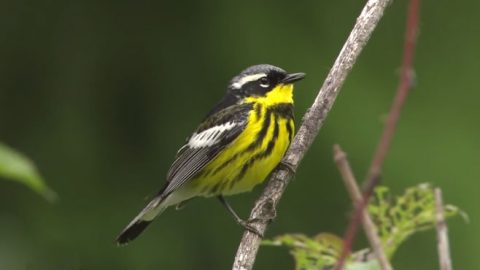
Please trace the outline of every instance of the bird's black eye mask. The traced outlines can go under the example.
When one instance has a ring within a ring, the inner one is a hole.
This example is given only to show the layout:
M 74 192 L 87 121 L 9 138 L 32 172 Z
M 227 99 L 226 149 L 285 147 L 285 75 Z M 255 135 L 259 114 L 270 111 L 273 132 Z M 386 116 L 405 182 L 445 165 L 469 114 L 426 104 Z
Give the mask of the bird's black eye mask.
M 246 96 L 262 96 L 266 95 L 267 92 L 271 91 L 274 87 L 275 86 L 273 82 L 266 76 L 257 80 L 249 82 L 244 85 L 241 90 L 244 94 Z
M 264 96 L 270 91 L 274 89 L 285 76 L 284 74 L 267 74 L 254 80 L 244 83 L 240 88 L 236 89 L 231 89 L 237 92 L 238 95 L 243 97 L 250 96 Z

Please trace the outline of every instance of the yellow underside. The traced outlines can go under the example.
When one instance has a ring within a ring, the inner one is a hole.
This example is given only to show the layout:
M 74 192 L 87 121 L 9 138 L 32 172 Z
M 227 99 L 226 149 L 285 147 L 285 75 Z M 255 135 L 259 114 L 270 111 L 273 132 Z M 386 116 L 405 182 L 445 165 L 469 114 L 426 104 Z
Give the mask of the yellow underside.
M 272 170 L 278 165 L 285 153 L 290 143 L 289 134 L 287 130 L 287 125 L 293 133 L 294 129 L 294 124 L 293 120 L 270 114 L 270 124 L 266 135 L 259 146 L 252 151 L 245 151 L 257 137 L 265 121 L 265 116 L 268 108 L 280 103 L 293 103 L 292 96 L 293 84 L 277 86 L 264 97 L 249 97 L 244 102 L 254 103 L 254 109 L 250 111 L 248 123 L 244 131 L 212 161 L 188 184 L 184 187 L 193 195 L 209 196 L 218 195 L 229 195 L 242 192 L 249 191 L 255 186 L 263 182 Z M 250 161 L 254 156 L 260 154 L 266 150 L 270 141 L 272 140 L 276 123 L 278 124 L 278 135 L 273 148 L 269 155 Z M 241 171 L 244 165 L 249 162 L 251 164 L 242 175 Z M 259 118 L 255 109 L 256 109 L 259 104 L 262 109 Z M 229 161 L 226 167 L 221 165 Z

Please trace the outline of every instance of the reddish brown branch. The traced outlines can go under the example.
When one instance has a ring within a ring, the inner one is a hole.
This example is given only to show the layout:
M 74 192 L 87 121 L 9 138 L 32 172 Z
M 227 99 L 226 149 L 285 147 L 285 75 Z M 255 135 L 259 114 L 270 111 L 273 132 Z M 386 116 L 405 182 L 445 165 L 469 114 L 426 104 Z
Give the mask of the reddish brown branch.
M 403 56 L 399 85 L 398 85 L 395 97 L 378 145 L 367 176 L 367 181 L 365 187 L 372 186 L 368 183 L 380 179 L 381 170 L 392 141 L 400 114 L 405 102 L 410 89 L 413 83 L 413 60 L 415 49 L 418 27 L 419 5 L 419 0 L 411 0 L 409 5 Z
M 381 170 L 392 141 L 400 114 L 413 82 L 413 62 L 418 28 L 419 12 L 419 4 L 420 0 L 410 0 L 408 10 L 406 25 L 406 30 L 400 79 L 396 94 L 375 153 L 364 184 L 364 199 L 355 208 L 354 214 L 346 231 L 344 238 L 344 246 L 340 257 L 335 269 L 342 270 L 346 259 L 349 255 L 361 220 L 362 213 L 372 193 L 374 188 L 380 180 Z

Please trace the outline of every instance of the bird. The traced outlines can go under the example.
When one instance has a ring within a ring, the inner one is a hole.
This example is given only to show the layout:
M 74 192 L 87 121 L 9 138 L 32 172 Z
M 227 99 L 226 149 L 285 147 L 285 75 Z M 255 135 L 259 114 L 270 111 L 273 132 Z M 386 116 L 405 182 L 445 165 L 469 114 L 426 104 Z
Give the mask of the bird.
M 255 186 L 263 182 L 267 177 L 281 162 L 294 136 L 293 83 L 305 78 L 305 73 L 289 73 L 278 67 L 267 64 L 249 66 L 231 80 L 223 97 L 206 116 L 179 150 L 168 172 L 164 186 L 151 200 L 146 206 L 121 232 L 116 239 L 117 245 L 124 245 L 139 236 L 152 221 L 169 206 L 181 206 L 194 197 L 217 197 L 234 218 L 236 222 L 252 232 L 259 234 L 248 222 L 239 217 L 224 197 L 230 195 L 251 191 Z

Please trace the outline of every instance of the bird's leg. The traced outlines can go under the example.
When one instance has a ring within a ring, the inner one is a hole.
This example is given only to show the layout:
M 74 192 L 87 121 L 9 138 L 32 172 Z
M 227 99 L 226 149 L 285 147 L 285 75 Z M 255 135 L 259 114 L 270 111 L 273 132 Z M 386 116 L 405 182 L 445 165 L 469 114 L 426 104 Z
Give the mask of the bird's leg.
M 237 223 L 238 224 L 245 228 L 247 230 L 258 235 L 259 237 L 263 238 L 263 233 L 259 232 L 256 228 L 250 225 L 251 220 L 247 220 L 247 221 L 240 218 L 239 216 L 225 199 L 222 195 L 219 195 L 218 198 L 221 203 L 228 211 L 233 217 Z

